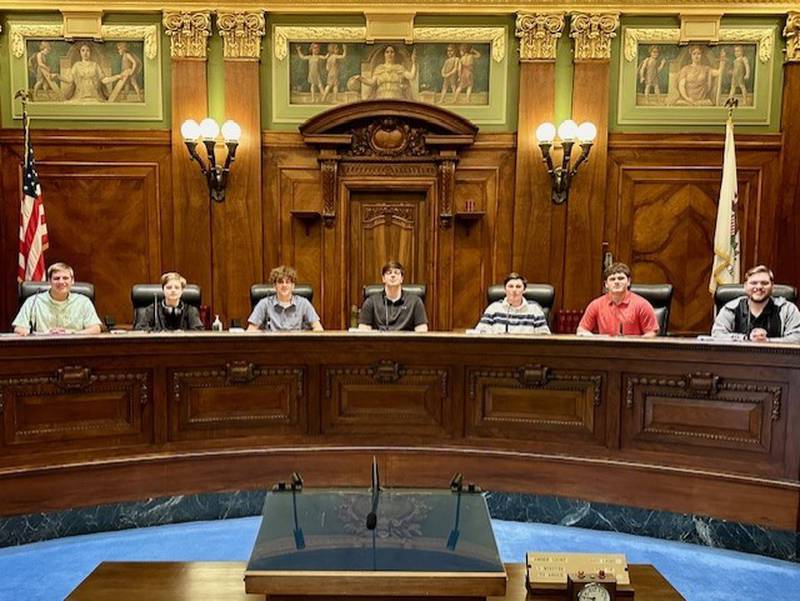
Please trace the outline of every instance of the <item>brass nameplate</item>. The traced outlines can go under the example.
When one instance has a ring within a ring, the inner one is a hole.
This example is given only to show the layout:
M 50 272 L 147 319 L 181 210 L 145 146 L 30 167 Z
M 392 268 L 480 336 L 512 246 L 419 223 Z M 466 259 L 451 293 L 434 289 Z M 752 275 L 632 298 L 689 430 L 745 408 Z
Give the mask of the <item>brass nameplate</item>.
M 526 578 L 528 590 L 547 589 L 558 590 L 565 589 L 567 585 L 567 575 L 582 572 L 588 574 L 596 574 L 602 570 L 607 574 L 614 577 L 619 585 L 630 585 L 627 561 L 624 554 L 562 553 L 528 552 L 526 556 L 527 571 Z

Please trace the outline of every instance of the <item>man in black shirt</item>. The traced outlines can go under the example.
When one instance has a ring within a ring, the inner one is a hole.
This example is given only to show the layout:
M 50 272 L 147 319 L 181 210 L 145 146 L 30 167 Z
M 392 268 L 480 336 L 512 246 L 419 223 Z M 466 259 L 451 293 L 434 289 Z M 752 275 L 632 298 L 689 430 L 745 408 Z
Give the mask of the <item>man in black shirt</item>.
M 716 338 L 742 338 L 754 342 L 775 342 L 792 343 L 800 342 L 800 311 L 797 306 L 783 298 L 772 296 L 773 286 L 773 274 L 767 267 L 760 265 L 749 270 L 745 275 L 744 296 L 726 303 L 719 312 L 712 329 L 712 336 Z
M 371 330 L 375 329 L 385 331 L 412 330 L 416 332 L 428 332 L 427 318 L 424 305 L 420 297 L 403 291 L 402 286 L 404 271 L 403 265 L 396 261 L 390 261 L 382 267 L 382 281 L 385 289 L 379 294 L 374 294 L 367 298 L 361 310 L 359 318 L 359 330 Z

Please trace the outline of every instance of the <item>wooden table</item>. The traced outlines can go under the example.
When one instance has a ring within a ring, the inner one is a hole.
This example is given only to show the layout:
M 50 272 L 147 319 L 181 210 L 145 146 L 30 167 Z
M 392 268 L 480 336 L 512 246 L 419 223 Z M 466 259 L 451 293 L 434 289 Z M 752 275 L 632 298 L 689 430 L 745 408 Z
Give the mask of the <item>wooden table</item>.
M 67 597 L 67 601 L 263 601 L 263 595 L 246 594 L 243 579 L 246 564 L 242 562 L 103 562 Z M 684 599 L 652 565 L 641 565 L 631 564 L 630 569 L 631 582 L 635 589 L 635 601 L 679 601 Z M 521 563 L 505 564 L 509 579 L 506 597 L 490 597 L 488 601 L 522 601 L 527 598 L 525 586 L 525 566 Z M 535 601 L 556 601 L 560 597 L 536 596 Z

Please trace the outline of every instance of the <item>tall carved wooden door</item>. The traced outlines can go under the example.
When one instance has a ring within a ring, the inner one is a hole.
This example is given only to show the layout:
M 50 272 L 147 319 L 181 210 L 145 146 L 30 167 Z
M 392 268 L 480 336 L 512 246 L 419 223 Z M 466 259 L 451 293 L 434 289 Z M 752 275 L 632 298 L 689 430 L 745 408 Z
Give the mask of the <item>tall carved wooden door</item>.
M 350 196 L 349 251 L 349 277 L 348 306 L 361 306 L 363 286 L 381 282 L 381 268 L 388 260 L 398 260 L 405 268 L 404 282 L 429 284 L 430 274 L 428 270 L 430 242 L 430 222 L 425 191 L 382 191 L 353 191 Z

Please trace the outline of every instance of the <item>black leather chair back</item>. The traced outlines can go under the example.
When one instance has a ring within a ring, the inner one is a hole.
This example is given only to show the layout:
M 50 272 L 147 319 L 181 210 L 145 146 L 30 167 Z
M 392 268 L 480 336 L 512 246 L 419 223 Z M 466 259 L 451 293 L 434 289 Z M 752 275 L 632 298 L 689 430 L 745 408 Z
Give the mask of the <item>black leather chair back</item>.
M 276 294 L 275 286 L 270 283 L 259 283 L 251 286 L 250 291 L 250 295 L 251 309 L 255 307 L 260 300 L 268 296 Z M 306 298 L 309 302 L 313 303 L 313 289 L 310 284 L 296 283 L 294 290 L 294 294 Z
M 420 297 L 424 304 L 426 297 L 426 292 L 427 288 L 425 284 L 403 283 L 402 286 L 403 291 Z M 371 284 L 363 286 L 363 300 L 366 300 L 370 296 L 383 292 L 384 288 L 384 284 Z
M 723 284 L 718 286 L 714 294 L 715 316 L 726 303 L 745 295 L 743 284 Z M 797 298 L 797 289 L 792 286 L 784 284 L 774 284 L 772 295 L 776 297 L 782 297 L 791 302 L 796 302 Z
M 18 287 L 18 298 L 19 306 L 21 306 L 27 298 L 39 292 L 49 291 L 50 287 L 50 281 L 22 281 Z M 95 299 L 95 289 L 93 284 L 85 282 L 74 282 L 70 292 L 81 294 L 87 297 L 94 303 Z
M 134 310 L 145 308 L 153 304 L 155 298 L 160 302 L 164 297 L 163 290 L 161 284 L 134 284 L 131 290 L 131 299 Z M 199 310 L 202 298 L 201 288 L 195 284 L 187 284 L 184 290 L 181 298 L 187 304 L 195 306 Z
M 659 336 L 666 336 L 668 332 L 668 328 L 673 290 L 672 284 L 631 284 L 630 291 L 644 298 L 652 305 L 659 325 Z
M 555 291 L 554 287 L 548 284 L 529 283 L 524 291 L 523 296 L 526 300 L 534 301 L 540 305 L 549 324 L 550 324 L 551 312 L 555 299 Z M 497 284 L 489 287 L 487 291 L 487 305 L 505 299 L 505 289 L 503 284 Z

